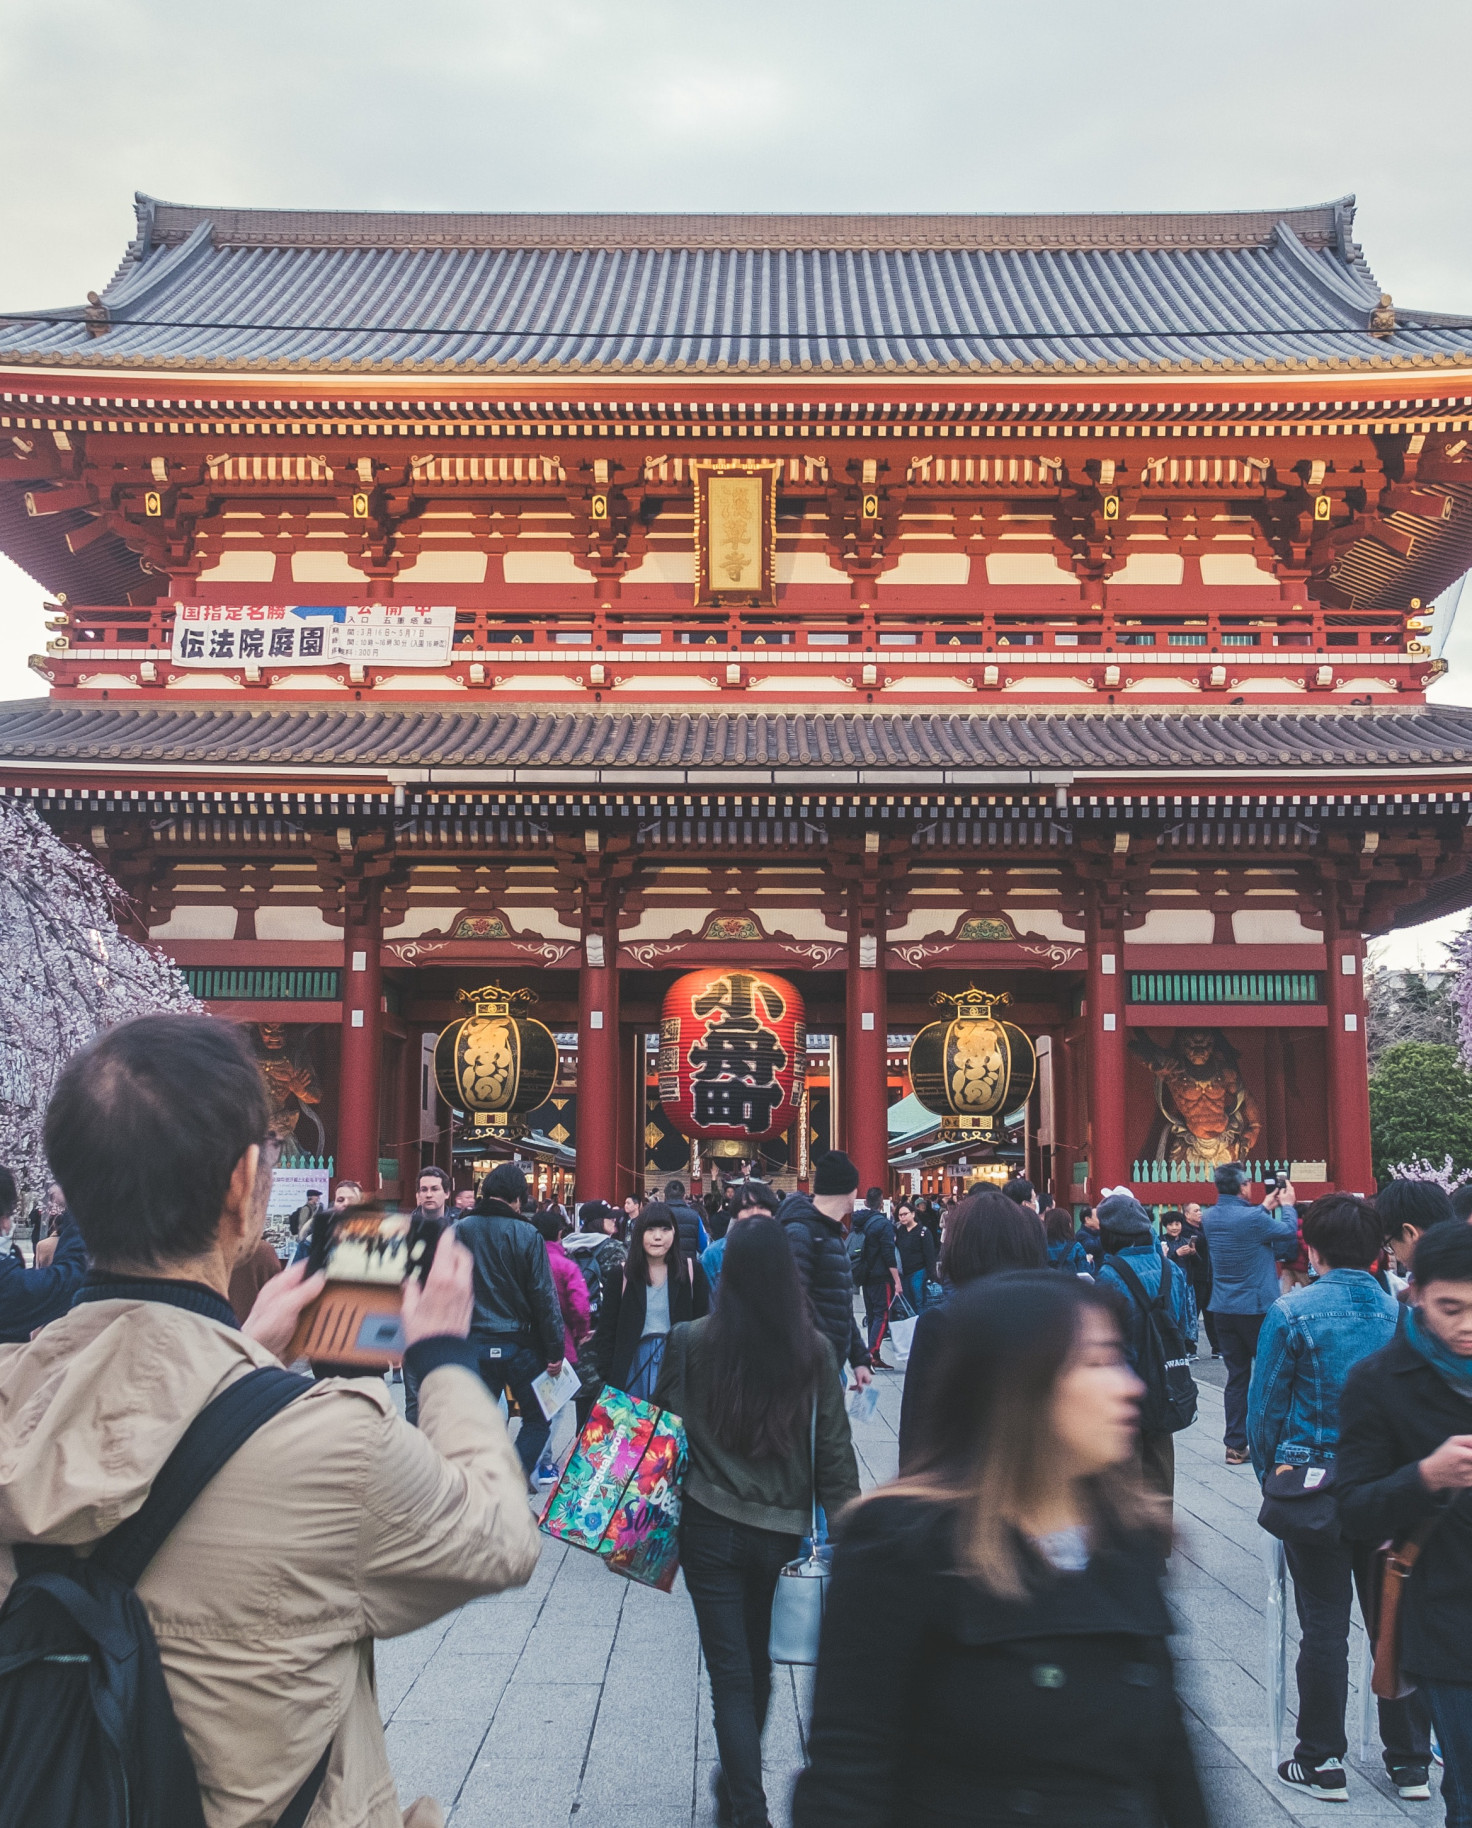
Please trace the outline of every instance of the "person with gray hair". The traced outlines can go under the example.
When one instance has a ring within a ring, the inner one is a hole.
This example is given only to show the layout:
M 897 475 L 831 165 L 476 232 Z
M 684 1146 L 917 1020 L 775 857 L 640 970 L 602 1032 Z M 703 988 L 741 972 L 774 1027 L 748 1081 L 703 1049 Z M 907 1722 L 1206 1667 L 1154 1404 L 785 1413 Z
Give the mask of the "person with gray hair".
M 1227 1372 L 1225 1395 L 1225 1459 L 1230 1466 L 1248 1463 L 1247 1410 L 1251 1373 L 1264 1317 L 1280 1297 L 1280 1289 L 1274 1245 L 1298 1238 L 1298 1219 L 1291 1182 L 1268 1188 L 1260 1207 L 1243 1197 L 1247 1171 L 1237 1163 L 1217 1167 L 1214 1177 L 1219 1199 L 1201 1215 L 1213 1274 L 1210 1306 Z

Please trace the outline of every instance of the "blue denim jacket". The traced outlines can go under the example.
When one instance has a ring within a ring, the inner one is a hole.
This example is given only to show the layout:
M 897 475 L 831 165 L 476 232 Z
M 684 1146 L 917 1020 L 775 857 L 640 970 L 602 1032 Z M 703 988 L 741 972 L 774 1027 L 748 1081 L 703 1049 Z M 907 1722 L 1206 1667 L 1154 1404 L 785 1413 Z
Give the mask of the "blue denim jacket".
M 1194 1291 L 1180 1266 L 1165 1260 L 1157 1242 L 1151 1242 L 1132 1246 L 1115 1254 L 1127 1264 L 1152 1300 L 1160 1293 L 1162 1274 L 1168 1273 L 1170 1280 L 1168 1307 L 1172 1318 L 1185 1339 L 1194 1344 L 1198 1331 L 1198 1311 Z M 1124 1296 L 1130 1307 L 1125 1340 L 1126 1353 L 1132 1365 L 1138 1364 L 1138 1353 L 1143 1317 L 1133 1293 L 1112 1267 L 1115 1257 L 1103 1261 L 1096 1280 Z
M 1390 1342 L 1398 1329 L 1399 1305 L 1366 1271 L 1335 1267 L 1314 1282 L 1279 1299 L 1266 1315 L 1259 1339 L 1249 1392 L 1247 1433 L 1252 1464 L 1260 1479 L 1273 1465 L 1319 1463 L 1333 1458 L 1339 1440 L 1339 1401 L 1351 1367 Z

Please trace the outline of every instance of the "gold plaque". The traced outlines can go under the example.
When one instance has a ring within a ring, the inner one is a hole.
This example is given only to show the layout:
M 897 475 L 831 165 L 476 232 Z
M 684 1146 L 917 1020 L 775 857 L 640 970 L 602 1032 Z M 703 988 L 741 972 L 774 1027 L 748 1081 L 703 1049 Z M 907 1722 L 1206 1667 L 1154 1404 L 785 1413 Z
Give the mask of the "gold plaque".
M 768 606 L 775 603 L 775 527 L 778 462 L 692 463 L 697 581 L 695 601 L 703 605 L 731 599 Z

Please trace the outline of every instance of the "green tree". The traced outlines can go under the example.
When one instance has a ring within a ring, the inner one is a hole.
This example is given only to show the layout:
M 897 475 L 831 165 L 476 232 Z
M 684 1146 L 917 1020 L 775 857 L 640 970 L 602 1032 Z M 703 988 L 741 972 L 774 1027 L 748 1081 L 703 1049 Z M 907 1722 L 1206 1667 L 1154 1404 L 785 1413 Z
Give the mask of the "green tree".
M 1457 1169 L 1472 1167 L 1472 1074 L 1463 1065 L 1455 1045 L 1406 1042 L 1385 1048 L 1370 1081 L 1372 1147 L 1377 1177 L 1383 1180 L 1390 1165 L 1421 1159 L 1439 1163 L 1448 1155 Z

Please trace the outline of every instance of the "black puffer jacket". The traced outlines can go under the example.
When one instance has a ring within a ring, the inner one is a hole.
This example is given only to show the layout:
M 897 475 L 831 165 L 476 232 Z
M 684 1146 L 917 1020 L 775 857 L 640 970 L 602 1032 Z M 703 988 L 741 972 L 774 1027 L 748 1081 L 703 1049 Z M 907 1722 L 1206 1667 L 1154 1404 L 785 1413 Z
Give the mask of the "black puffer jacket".
M 818 1329 L 828 1338 L 840 1363 L 868 1367 L 872 1362 L 854 1315 L 854 1283 L 841 1224 L 820 1212 L 806 1193 L 794 1192 L 784 1200 L 777 1215 L 786 1232 Z

